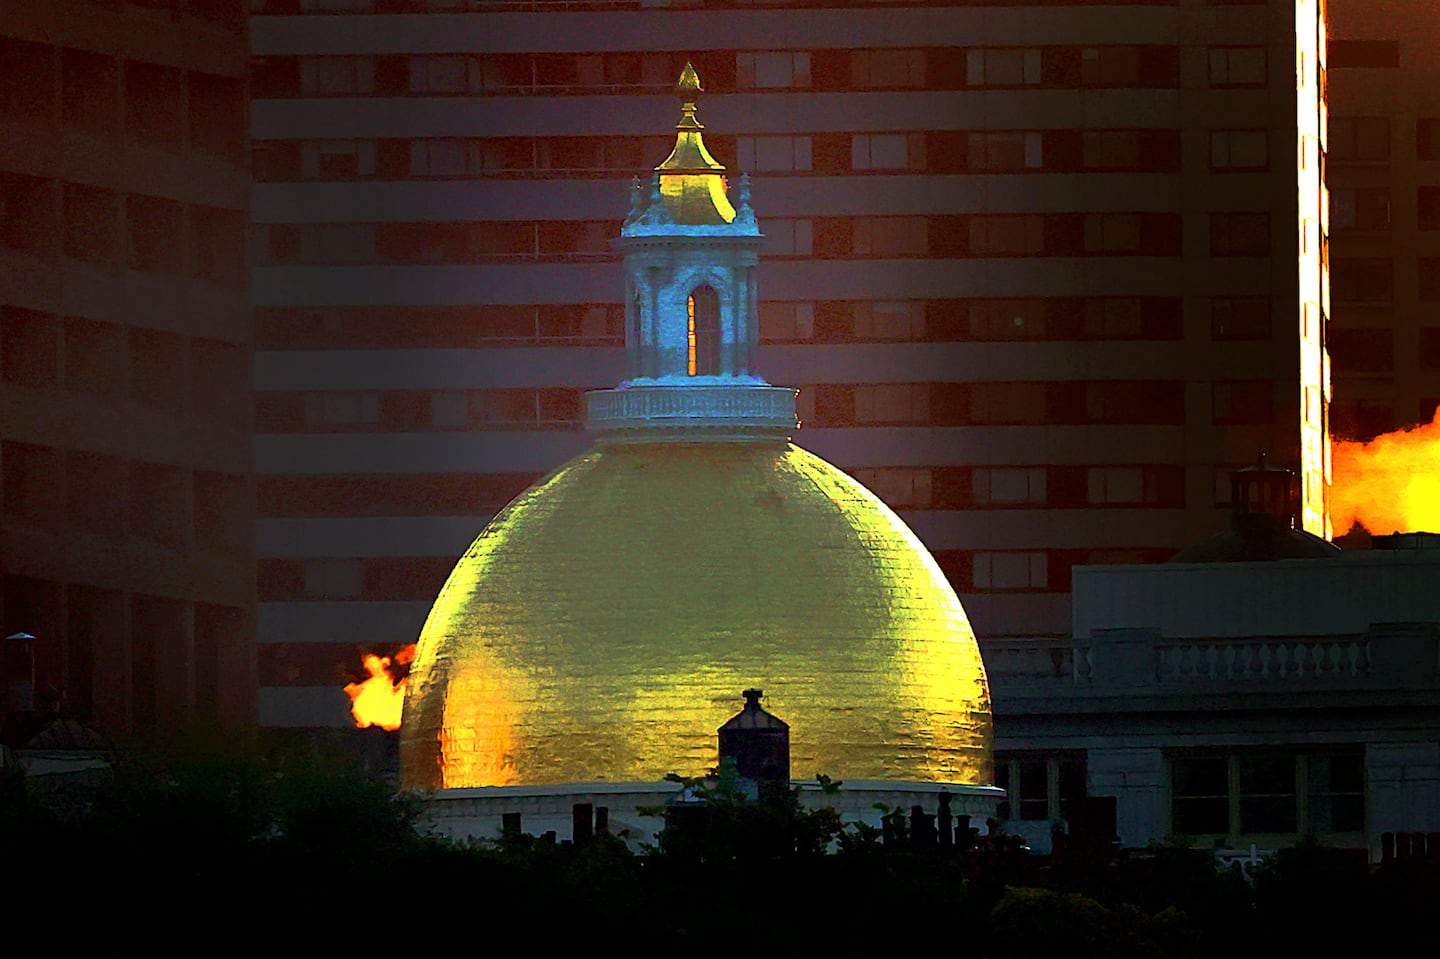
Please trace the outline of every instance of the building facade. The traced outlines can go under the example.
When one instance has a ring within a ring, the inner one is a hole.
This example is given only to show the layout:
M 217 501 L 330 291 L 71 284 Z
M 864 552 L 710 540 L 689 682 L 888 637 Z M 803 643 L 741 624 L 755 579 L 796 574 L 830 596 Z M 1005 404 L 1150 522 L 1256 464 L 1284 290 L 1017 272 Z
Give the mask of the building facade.
M 800 386 L 801 443 L 857 476 L 900 512 L 943 566 L 984 644 L 1045 644 L 1068 634 L 1072 566 L 1160 560 L 1223 524 L 1230 470 L 1262 450 L 1305 475 L 1305 527 L 1325 533 L 1324 189 L 1319 166 L 1323 32 L 1318 2 L 1073 4 L 536 5 L 378 0 L 265 0 L 254 7 L 253 40 L 261 721 L 272 726 L 346 723 L 341 686 L 366 649 L 413 642 L 437 588 L 479 525 L 530 482 L 583 449 L 581 392 L 622 378 L 624 305 L 607 240 L 619 231 L 624 183 L 653 165 L 680 66 L 692 58 L 706 87 L 710 151 L 733 172 L 750 172 L 766 244 L 759 319 L 766 376 Z
M 1173 837 L 1223 850 L 1275 850 L 1310 835 L 1330 845 L 1364 849 L 1379 859 L 1382 834 L 1440 830 L 1440 748 L 1434 733 L 1440 712 L 1440 607 L 1434 587 L 1440 564 L 1434 536 L 1396 536 L 1391 548 L 1339 554 L 1335 558 L 1096 567 L 1076 571 L 1073 638 L 1046 651 L 1017 647 L 986 655 L 996 702 L 999 782 L 1010 789 L 1009 829 L 1045 849 L 1055 821 L 1078 822 L 1098 796 L 1112 803 L 1115 832 L 1127 848 Z
M 1333 187 L 1334 328 L 1331 337 L 1335 362 L 1335 436 L 1367 441 L 1378 434 L 1431 421 L 1440 402 L 1440 322 L 1435 318 L 1440 297 L 1440 92 L 1440 75 L 1431 52 L 1440 40 L 1440 23 L 1426 5 L 1384 1 L 1372 3 L 1333 3 L 1330 7 L 1333 55 L 1329 73 L 1328 175 Z
M 0 491 L 0 615 L 5 631 L 34 634 L 35 710 L 61 709 L 109 734 L 148 734 L 198 721 L 254 723 L 254 529 L 250 387 L 251 346 L 246 235 L 249 200 L 246 12 L 238 1 L 94 2 L 55 0 L 0 8 Z

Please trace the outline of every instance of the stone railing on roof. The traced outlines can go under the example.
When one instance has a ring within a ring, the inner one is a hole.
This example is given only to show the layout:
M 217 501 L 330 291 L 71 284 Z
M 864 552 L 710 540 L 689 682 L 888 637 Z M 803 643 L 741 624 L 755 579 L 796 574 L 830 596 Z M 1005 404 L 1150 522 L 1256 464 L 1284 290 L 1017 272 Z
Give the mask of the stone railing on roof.
M 1375 624 L 1368 632 L 1356 635 L 1169 639 L 1152 631 L 1132 629 L 1103 630 L 1084 640 L 1053 639 L 982 642 L 982 653 L 992 685 L 1007 697 L 1118 695 L 1161 696 L 1199 693 L 1205 691 L 1232 693 L 1319 690 L 1440 690 L 1440 625 L 1428 623 Z

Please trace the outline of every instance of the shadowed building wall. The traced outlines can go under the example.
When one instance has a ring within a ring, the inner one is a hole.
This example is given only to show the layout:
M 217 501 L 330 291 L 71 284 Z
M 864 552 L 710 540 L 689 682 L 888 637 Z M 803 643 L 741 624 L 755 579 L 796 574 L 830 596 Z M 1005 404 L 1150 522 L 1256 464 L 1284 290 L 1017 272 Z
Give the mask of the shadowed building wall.
M 251 334 L 245 242 L 249 201 L 246 13 L 240 0 L 127 3 L 49 0 L 0 8 L 0 471 L 0 615 L 5 631 L 34 633 L 41 707 L 59 691 L 71 711 L 108 733 L 150 733 L 202 719 L 254 722 L 254 548 L 250 378 Z

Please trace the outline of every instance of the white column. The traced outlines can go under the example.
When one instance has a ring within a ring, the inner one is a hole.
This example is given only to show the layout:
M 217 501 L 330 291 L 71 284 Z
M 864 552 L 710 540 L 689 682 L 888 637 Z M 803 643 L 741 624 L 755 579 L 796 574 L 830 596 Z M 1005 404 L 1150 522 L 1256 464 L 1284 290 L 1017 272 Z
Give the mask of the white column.
M 1440 741 L 1415 741 L 1410 742 L 1371 744 L 1366 747 L 1366 815 L 1372 858 L 1380 857 L 1380 835 L 1385 832 L 1440 832 Z
M 1167 794 L 1164 756 L 1162 750 L 1155 748 L 1116 748 L 1112 749 L 1090 749 L 1087 755 L 1088 791 L 1091 796 L 1115 796 L 1117 809 L 1116 828 L 1122 845 L 1126 847 L 1143 846 L 1153 840 L 1163 839 L 1166 829 L 1166 808 Z

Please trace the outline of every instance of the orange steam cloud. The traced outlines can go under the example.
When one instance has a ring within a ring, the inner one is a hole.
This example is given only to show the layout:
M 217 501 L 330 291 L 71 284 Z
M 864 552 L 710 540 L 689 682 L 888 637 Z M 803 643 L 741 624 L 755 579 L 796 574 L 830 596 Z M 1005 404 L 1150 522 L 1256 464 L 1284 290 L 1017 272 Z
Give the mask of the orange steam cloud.
M 1440 409 L 1431 423 L 1378 436 L 1369 443 L 1334 441 L 1332 447 L 1332 484 L 1330 506 L 1333 527 L 1337 534 L 1345 533 L 1357 522 L 1373 534 L 1382 535 L 1397 532 L 1440 531 Z
M 352 713 L 357 727 L 364 728 L 374 725 L 389 731 L 400 729 L 405 694 L 408 684 L 408 676 L 394 677 L 395 667 L 406 667 L 414 657 L 415 645 L 411 644 L 400 649 L 393 658 L 366 653 L 361 660 L 369 676 L 363 682 L 347 684 L 343 689 L 352 700 Z

